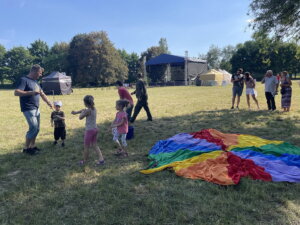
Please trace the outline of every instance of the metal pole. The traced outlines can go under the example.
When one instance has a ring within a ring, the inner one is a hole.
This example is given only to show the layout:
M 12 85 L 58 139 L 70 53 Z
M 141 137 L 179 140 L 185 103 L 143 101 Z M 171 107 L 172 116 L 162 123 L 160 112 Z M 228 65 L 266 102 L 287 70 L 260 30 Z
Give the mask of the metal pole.
M 185 51 L 185 86 L 189 85 L 188 84 L 187 82 L 188 74 L 188 67 L 187 69 L 188 65 L 188 51 Z
M 144 80 L 148 86 L 148 79 L 146 67 L 146 56 L 144 56 L 143 59 L 143 68 L 144 66 L 143 70 L 144 68 L 143 74 L 144 72 Z

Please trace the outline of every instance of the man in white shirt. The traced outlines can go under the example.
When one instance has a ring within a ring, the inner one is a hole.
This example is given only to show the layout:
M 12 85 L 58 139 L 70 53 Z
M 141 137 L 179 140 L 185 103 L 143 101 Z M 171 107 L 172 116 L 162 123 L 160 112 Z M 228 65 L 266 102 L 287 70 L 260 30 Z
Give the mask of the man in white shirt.
M 275 97 L 275 96 L 278 92 L 278 81 L 277 79 L 273 74 L 272 70 L 268 70 L 265 75 L 261 82 L 264 84 L 265 84 L 265 94 L 267 102 L 268 108 L 268 110 L 272 110 L 272 111 L 276 110 Z

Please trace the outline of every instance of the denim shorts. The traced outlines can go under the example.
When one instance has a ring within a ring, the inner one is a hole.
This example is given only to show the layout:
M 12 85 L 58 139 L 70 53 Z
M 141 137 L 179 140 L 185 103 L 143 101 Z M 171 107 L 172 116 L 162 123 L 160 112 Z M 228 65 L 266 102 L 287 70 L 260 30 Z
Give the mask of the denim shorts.
M 235 86 L 233 86 L 232 92 L 234 97 L 235 96 L 238 95 L 236 96 L 241 96 L 243 91 L 243 87 Z
M 23 113 L 27 121 L 29 128 L 28 133 L 27 131 L 26 137 L 27 139 L 31 139 L 35 138 L 38 134 L 40 129 L 40 113 L 39 109 L 36 109 L 32 110 L 24 111 Z

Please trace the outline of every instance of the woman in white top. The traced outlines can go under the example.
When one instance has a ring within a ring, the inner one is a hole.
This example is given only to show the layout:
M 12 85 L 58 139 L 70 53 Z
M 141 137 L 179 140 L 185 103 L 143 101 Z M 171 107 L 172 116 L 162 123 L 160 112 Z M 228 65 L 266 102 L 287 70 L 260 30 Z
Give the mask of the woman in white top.
M 249 110 L 250 108 L 250 95 L 251 95 L 253 99 L 256 104 L 258 109 L 259 109 L 259 106 L 258 101 L 256 97 L 257 97 L 257 91 L 255 89 L 255 81 L 252 76 L 251 76 L 249 72 L 245 72 L 245 79 L 244 79 L 246 87 L 246 95 L 248 107 Z

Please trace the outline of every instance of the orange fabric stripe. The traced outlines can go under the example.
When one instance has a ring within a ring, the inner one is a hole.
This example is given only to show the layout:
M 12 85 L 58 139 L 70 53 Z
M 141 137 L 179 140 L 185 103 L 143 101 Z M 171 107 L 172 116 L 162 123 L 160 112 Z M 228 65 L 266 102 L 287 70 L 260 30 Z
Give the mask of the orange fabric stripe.
M 202 162 L 197 163 L 192 166 L 175 171 L 178 176 L 182 176 L 186 178 L 195 179 L 201 179 L 222 185 L 233 185 L 234 183 L 232 179 L 228 176 L 228 168 L 229 164 L 227 160 L 227 156 L 226 152 L 223 152 L 220 156 L 214 159 L 208 159 Z
M 238 144 L 238 140 L 239 134 L 229 134 L 223 133 L 217 130 L 213 129 L 208 129 L 210 133 L 214 138 L 221 139 L 226 146 L 228 146 L 227 148 L 232 145 L 236 145 Z

